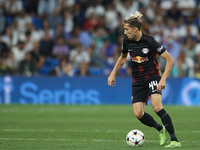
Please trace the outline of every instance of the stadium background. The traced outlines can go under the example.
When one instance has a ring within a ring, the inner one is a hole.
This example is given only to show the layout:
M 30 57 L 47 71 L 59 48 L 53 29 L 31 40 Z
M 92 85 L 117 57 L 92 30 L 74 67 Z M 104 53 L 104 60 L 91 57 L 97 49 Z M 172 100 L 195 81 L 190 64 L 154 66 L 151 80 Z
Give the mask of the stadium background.
M 126 144 L 125 136 L 131 129 L 140 129 L 145 135 L 145 143 L 142 150 L 160 150 L 158 135 L 154 130 L 141 124 L 133 114 L 131 102 L 131 90 L 130 61 L 129 59 L 117 75 L 116 86 L 111 88 L 107 84 L 107 78 L 120 54 L 123 37 L 123 19 L 138 10 L 143 14 L 142 21 L 142 31 L 153 36 L 165 47 L 175 60 L 170 76 L 167 80 L 166 87 L 162 93 L 164 106 L 172 118 L 177 136 L 182 146 L 181 150 L 199 150 L 200 144 L 199 116 L 200 96 L 200 37 L 199 30 L 200 0 L 194 0 L 72 0 L 0 0 L 0 146 L 1 150 L 13 149 L 42 150 L 46 149 L 73 150 L 122 150 L 133 149 Z M 157 122 L 162 123 L 149 104 L 144 110 L 152 115 Z M 158 58 L 161 72 L 166 64 L 162 59 Z M 170 138 L 167 133 L 168 145 Z
M 90 0 L 0 0 L 0 81 L 0 103 L 18 103 L 25 104 L 29 103 L 38 104 L 57 104 L 61 103 L 68 104 L 130 104 L 131 86 L 131 64 L 129 58 L 117 75 L 117 86 L 113 88 L 107 87 L 107 78 L 121 52 L 123 37 L 123 19 L 138 10 L 143 14 L 142 20 L 142 31 L 155 37 L 155 39 L 165 46 L 175 61 L 165 90 L 163 90 L 163 103 L 166 104 L 200 105 L 200 79 L 200 33 L 199 35 L 200 4 L 199 0 L 108 0 L 98 0 L 94 1 Z M 165 63 L 161 58 L 158 58 L 161 72 L 164 70 Z

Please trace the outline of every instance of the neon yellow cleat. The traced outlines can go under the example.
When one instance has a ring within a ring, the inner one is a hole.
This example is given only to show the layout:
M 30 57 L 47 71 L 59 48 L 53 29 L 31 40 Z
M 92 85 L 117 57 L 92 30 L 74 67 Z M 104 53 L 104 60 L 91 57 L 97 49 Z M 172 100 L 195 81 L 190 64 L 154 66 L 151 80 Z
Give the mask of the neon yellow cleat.
M 181 143 L 176 141 L 170 141 L 172 142 L 168 145 L 164 147 L 168 148 L 176 148 L 181 147 Z
M 166 130 L 164 126 L 163 125 L 163 129 L 159 131 L 160 144 L 161 146 L 165 144 L 166 140 L 166 136 L 165 133 L 166 135 Z

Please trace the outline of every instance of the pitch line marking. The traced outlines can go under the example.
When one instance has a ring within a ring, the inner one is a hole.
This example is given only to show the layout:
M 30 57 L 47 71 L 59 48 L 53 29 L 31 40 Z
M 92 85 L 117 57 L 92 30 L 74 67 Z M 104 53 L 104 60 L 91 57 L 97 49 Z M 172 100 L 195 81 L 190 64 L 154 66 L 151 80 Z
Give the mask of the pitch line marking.
M 24 129 L 5 129 L 2 131 L 9 132 L 54 132 L 57 130 L 46 130 L 48 129 L 40 130 L 34 130 L 26 129 L 28 130 Z M 69 130 L 67 131 L 74 132 L 112 132 L 110 133 L 115 132 L 123 132 L 125 131 L 119 130 L 83 130 L 85 131 L 79 130 Z M 186 132 L 200 133 L 200 131 L 183 131 Z M 178 132 L 184 132 L 182 131 L 175 131 Z
M 200 131 L 191 131 L 194 133 L 200 133 Z
M 24 129 L 5 129 L 2 131 L 9 132 L 41 132 L 42 131 L 47 132 L 45 131 L 51 132 L 55 132 L 55 130 L 44 130 L 46 129 L 42 130 L 32 130 L 26 129 L 28 130 Z M 85 131 L 79 130 L 69 130 L 67 131 L 78 132 L 124 132 L 121 130 L 105 130 L 107 131 L 101 130 L 83 130 Z
M 41 131 L 48 132 L 46 131 L 50 132 L 54 132 L 56 130 L 32 130 L 18 129 L 6 129 L 2 131 L 11 132 L 43 132 Z
M 9 140 L 7 141 L 12 140 L 21 141 L 25 140 L 23 141 L 35 141 L 39 140 L 48 141 L 80 141 L 78 142 L 84 141 L 82 142 L 86 141 L 99 142 L 106 142 L 121 141 L 126 141 L 124 140 L 109 140 L 99 139 L 89 140 L 81 139 L 83 140 L 69 139 L 38 139 L 26 138 L 28 139 L 22 138 L 0 138 L 0 140 L 6 140 L 4 141 Z M 160 141 L 156 140 L 144 140 L 147 142 L 157 143 Z M 186 142 L 195 143 L 199 143 L 200 141 L 181 141 L 179 142 L 188 143 Z

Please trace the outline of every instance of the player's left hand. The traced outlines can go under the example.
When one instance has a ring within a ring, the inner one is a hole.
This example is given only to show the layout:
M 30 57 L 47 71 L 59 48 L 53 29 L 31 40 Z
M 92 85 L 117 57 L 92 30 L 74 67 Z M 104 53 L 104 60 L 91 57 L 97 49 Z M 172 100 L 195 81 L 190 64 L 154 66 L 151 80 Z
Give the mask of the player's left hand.
M 108 78 L 108 85 L 112 87 L 115 86 L 116 79 L 114 75 L 111 74 Z
M 165 89 L 166 81 L 163 81 L 161 79 L 157 87 L 157 92 L 161 93 L 161 90 L 164 89 Z

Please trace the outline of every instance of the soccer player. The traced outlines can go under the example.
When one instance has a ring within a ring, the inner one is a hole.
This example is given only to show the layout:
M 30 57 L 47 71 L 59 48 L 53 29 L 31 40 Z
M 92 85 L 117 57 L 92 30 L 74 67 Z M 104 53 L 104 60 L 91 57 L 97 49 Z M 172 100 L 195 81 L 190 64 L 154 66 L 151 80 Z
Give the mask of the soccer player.
M 141 24 L 140 17 L 143 15 L 137 11 L 136 14 L 124 20 L 124 30 L 125 38 L 124 36 L 123 46 L 121 54 L 116 63 L 113 70 L 108 78 L 108 85 L 112 87 L 115 86 L 116 79 L 115 76 L 118 70 L 122 67 L 126 60 L 128 53 L 130 54 L 132 62 L 132 102 L 134 114 L 142 123 L 150 127 L 153 127 L 158 130 L 159 134 L 160 141 L 160 145 L 164 145 L 166 141 L 166 137 L 165 135 L 166 129 L 170 135 L 171 139 L 171 143 L 164 147 L 171 147 L 169 148 L 177 147 L 181 147 L 181 143 L 177 139 L 174 129 L 172 121 L 169 115 L 163 107 L 162 103 L 161 90 L 165 88 L 167 78 L 170 73 L 172 67 L 174 62 L 172 58 L 166 50 L 165 47 L 161 46 L 153 37 L 142 33 L 141 28 Z M 151 96 L 151 100 L 152 106 L 156 114 L 161 118 L 163 125 L 158 124 L 151 115 L 145 112 L 145 106 L 148 100 L 149 95 Z M 166 60 L 166 65 L 162 77 L 160 76 L 157 59 L 156 58 L 156 54 L 157 54 Z

